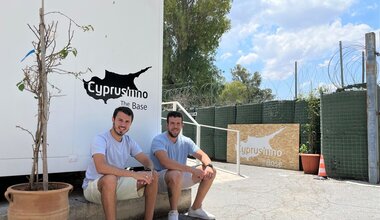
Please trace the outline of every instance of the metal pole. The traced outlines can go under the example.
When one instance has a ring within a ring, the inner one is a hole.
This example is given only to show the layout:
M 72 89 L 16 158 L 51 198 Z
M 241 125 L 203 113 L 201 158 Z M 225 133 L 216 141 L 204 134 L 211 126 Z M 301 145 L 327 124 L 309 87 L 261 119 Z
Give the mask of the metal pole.
M 201 128 L 199 124 L 197 124 L 196 127 L 196 145 L 200 147 L 201 147 L 200 142 L 201 132 Z
M 236 153 L 237 169 L 237 174 L 240 175 L 240 131 L 238 131 L 236 132 L 237 138 L 236 149 Z
M 340 61 L 341 77 L 341 84 L 342 88 L 344 87 L 343 68 L 342 48 L 342 41 L 339 41 L 340 53 Z
M 376 77 L 377 73 L 375 34 L 372 32 L 365 35 L 366 49 L 366 74 L 367 80 L 367 118 L 368 152 L 368 167 L 369 183 L 373 184 L 377 184 L 379 181 L 379 156 L 378 133 L 378 117 L 377 88 L 377 81 Z
M 295 61 L 295 101 L 297 98 L 297 83 L 298 85 L 297 78 L 297 61 Z

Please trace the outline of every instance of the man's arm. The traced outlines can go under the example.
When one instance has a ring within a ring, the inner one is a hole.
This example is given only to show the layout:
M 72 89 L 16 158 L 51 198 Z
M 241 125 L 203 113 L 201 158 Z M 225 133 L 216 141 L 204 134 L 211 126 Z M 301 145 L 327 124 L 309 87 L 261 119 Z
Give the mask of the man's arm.
M 138 180 L 142 180 L 148 182 L 149 182 L 148 178 L 145 174 L 137 172 L 130 171 L 125 169 L 121 169 L 112 165 L 108 164 L 104 155 L 100 153 L 93 154 L 93 158 L 97 172 L 104 175 L 113 175 L 121 177 L 130 177 L 134 178 Z
M 209 157 L 203 150 L 200 149 L 193 154 L 194 157 L 202 162 L 202 170 L 204 170 L 205 174 L 204 173 L 204 178 L 208 179 L 212 179 L 215 174 L 215 171 L 213 165 L 211 164 L 211 160 Z
M 180 171 L 192 173 L 194 175 L 200 177 L 198 178 L 203 178 L 204 174 L 202 171 L 193 167 L 182 164 L 176 161 L 169 158 L 166 151 L 162 150 L 159 150 L 154 153 L 154 154 L 162 165 L 163 166 L 167 169 L 176 170 L 180 170 Z
M 152 171 L 154 170 L 154 166 L 152 161 L 151 161 L 147 155 L 142 152 L 138 154 L 135 157 L 135 159 L 141 163 L 144 167 L 146 170 L 147 168 Z
M 193 154 L 194 157 L 202 162 L 203 166 L 207 166 L 207 165 L 211 164 L 211 159 L 209 157 L 203 150 L 200 149 Z

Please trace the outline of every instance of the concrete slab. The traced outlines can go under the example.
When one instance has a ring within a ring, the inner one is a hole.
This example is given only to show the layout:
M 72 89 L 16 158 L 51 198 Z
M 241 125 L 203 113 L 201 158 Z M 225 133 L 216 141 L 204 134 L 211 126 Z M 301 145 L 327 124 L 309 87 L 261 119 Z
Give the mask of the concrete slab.
M 338 180 L 334 179 L 322 180 L 317 180 L 315 175 L 309 175 L 305 174 L 301 171 L 294 171 L 270 168 L 242 165 L 240 166 L 241 174 L 248 176 L 245 178 L 231 174 L 220 169 L 236 172 L 235 164 L 212 162 L 219 169 L 217 177 L 213 186 L 205 199 L 203 206 L 206 210 L 216 215 L 218 220 L 241 220 L 264 219 L 306 219 L 310 220 L 319 219 L 380 219 L 380 184 L 374 185 L 363 182 L 348 180 Z

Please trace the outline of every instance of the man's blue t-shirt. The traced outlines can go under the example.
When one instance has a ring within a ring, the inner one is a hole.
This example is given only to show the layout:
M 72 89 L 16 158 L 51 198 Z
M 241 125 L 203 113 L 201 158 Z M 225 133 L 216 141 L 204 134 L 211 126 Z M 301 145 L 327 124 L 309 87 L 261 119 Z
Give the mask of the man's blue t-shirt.
M 169 158 L 178 162 L 182 164 L 186 164 L 186 162 L 188 155 L 192 155 L 200 149 L 191 139 L 179 133 L 176 143 L 174 143 L 169 139 L 167 131 L 160 134 L 153 139 L 151 149 L 151 158 L 154 164 L 155 170 L 160 171 L 166 169 L 166 168 L 162 166 L 158 160 L 153 154 L 157 151 L 162 150 L 167 152 Z
M 105 132 L 105 133 L 97 135 L 94 139 L 91 145 L 91 156 L 98 153 L 105 155 L 107 163 L 113 166 L 123 169 L 127 167 L 127 162 L 130 157 L 134 157 L 138 154 L 142 152 L 141 148 L 132 138 L 127 135 L 124 135 L 121 142 L 119 142 L 113 138 L 110 131 Z M 98 173 L 96 169 L 95 164 L 93 159 L 91 159 L 90 163 L 86 171 L 86 176 L 82 186 L 84 189 L 87 188 L 88 182 L 90 180 L 94 180 L 99 178 L 104 175 Z

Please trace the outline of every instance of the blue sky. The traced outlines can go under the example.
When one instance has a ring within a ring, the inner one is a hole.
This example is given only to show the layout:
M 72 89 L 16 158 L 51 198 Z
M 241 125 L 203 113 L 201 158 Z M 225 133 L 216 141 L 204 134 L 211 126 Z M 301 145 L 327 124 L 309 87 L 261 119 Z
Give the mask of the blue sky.
M 362 53 L 365 47 L 365 33 L 375 32 L 377 41 L 376 45 L 379 49 L 380 15 L 380 2 L 376 0 L 248 0 L 234 0 L 229 16 L 231 20 L 231 29 L 223 35 L 216 56 L 216 65 L 222 70 L 227 82 L 231 81 L 231 75 L 230 71 L 236 64 L 240 64 L 246 68 L 252 73 L 256 71 L 260 72 L 263 78 L 261 88 L 270 88 L 279 100 L 294 99 L 295 82 L 294 78 L 295 66 L 297 60 L 298 72 L 298 93 L 305 94 L 322 85 L 332 91 L 340 84 L 339 41 L 342 41 L 343 55 L 344 84 L 361 83 L 362 79 Z

